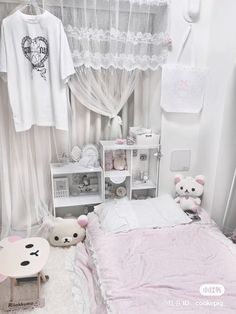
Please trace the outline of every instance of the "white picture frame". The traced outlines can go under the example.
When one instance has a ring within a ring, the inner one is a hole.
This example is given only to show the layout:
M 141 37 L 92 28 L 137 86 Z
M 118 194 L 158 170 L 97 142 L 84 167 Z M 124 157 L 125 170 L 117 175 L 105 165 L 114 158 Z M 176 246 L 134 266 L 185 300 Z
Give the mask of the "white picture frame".
M 67 177 L 61 177 L 59 178 L 55 178 L 53 179 L 54 193 L 54 197 L 57 198 L 69 197 L 69 181 Z

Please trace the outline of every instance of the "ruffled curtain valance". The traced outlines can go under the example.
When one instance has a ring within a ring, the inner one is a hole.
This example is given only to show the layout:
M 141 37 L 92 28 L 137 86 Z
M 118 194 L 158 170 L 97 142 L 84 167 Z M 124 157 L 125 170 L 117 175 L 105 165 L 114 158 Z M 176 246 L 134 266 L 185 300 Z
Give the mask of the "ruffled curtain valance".
M 150 69 L 156 70 L 160 64 L 164 63 L 167 57 L 169 41 L 169 36 L 167 32 L 168 24 L 168 4 L 166 0 L 78 0 L 61 0 L 60 4 L 52 0 L 44 0 L 44 7 L 62 19 L 72 52 L 74 63 L 76 67 L 83 66 L 95 69 L 108 68 L 111 66 L 117 69 L 124 69 L 130 71 L 135 69 L 144 70 Z

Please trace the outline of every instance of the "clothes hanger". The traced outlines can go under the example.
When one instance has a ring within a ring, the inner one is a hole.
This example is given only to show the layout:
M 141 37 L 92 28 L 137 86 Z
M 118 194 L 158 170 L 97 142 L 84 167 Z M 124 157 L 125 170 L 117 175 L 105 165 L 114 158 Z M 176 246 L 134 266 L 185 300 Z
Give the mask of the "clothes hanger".
M 196 23 L 198 20 L 200 15 L 201 7 L 201 0 L 187 0 L 186 8 L 185 9 L 183 15 L 184 15 L 184 19 L 189 23 Z
M 27 9 L 29 10 L 29 14 L 31 15 L 35 15 L 42 14 L 44 11 L 45 10 L 38 5 L 36 0 L 29 0 L 31 1 L 26 1 L 24 5 L 20 8 L 18 9 L 22 12 L 26 10 Z

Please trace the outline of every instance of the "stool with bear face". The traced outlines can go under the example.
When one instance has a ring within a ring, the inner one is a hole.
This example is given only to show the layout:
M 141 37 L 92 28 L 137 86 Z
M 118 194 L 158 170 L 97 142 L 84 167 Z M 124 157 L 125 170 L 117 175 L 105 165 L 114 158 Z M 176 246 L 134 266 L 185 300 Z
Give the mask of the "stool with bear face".
M 0 282 L 4 281 L 5 279 L 10 278 L 10 301 L 3 305 L 3 310 L 13 310 L 40 307 L 44 306 L 45 300 L 40 298 L 40 293 L 41 281 L 46 282 L 48 277 L 43 274 L 42 270 L 46 263 L 49 255 L 49 243 L 44 239 L 39 237 L 25 238 L 23 239 L 14 235 L 13 237 L 6 238 L 0 241 Z M 17 279 L 20 280 L 30 280 L 35 277 L 37 280 L 37 298 L 29 300 L 14 300 L 14 287 Z

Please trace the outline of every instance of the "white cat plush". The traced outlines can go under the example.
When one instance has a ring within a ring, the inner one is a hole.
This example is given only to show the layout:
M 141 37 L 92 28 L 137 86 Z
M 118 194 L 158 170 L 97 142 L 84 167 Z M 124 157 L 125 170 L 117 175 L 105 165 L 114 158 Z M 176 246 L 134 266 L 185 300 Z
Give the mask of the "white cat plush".
M 196 176 L 195 178 L 191 177 L 186 177 L 185 179 L 182 175 L 178 174 L 175 177 L 175 185 L 177 197 L 175 199 L 176 203 L 179 203 L 181 208 L 184 210 L 191 210 L 197 213 L 199 209 L 201 204 L 201 197 L 203 193 L 204 189 L 205 180 L 204 176 L 200 175 Z

